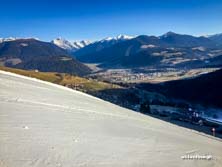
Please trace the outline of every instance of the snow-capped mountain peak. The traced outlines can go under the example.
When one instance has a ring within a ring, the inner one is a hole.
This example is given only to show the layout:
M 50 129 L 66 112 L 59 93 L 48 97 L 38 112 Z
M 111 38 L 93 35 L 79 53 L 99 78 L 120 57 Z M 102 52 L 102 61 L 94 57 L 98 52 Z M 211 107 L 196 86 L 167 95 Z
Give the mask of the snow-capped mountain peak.
M 121 35 L 119 35 L 115 37 L 107 37 L 102 40 L 101 41 L 101 42 L 112 41 L 120 41 L 129 40 L 135 37 L 132 36 L 124 35 L 119 34 Z
M 79 49 L 84 47 L 90 44 L 91 42 L 87 40 L 83 40 L 81 41 L 77 41 L 73 42 L 73 46 L 75 46 L 76 48 L 80 48 Z
M 76 41 L 72 42 L 67 40 L 60 37 L 58 38 L 57 38 L 53 40 L 52 39 L 52 43 L 66 50 L 73 52 L 77 51 L 77 50 L 86 46 L 90 44 L 92 42 L 84 40 L 82 41 Z
M 112 37 L 108 37 L 104 38 L 102 41 L 101 39 L 102 43 L 104 41 L 110 41 L 115 39 Z
M 18 40 L 27 39 L 31 39 L 40 40 L 38 38 L 30 37 L 23 38 L 19 37 L 9 37 L 7 38 L 0 38 L 0 43 L 5 42 L 13 41 Z
M 123 35 L 119 35 L 118 34 L 117 39 L 128 40 L 134 38 L 133 36 Z
M 11 37 L 7 37 L 9 38 L 0 38 L 0 43 L 9 41 L 13 41 L 17 39 L 18 38 Z
M 57 38 L 53 40 L 52 39 L 52 43 L 64 49 L 71 50 L 73 48 L 73 44 L 67 40 L 64 39 L 60 37 L 58 38 Z

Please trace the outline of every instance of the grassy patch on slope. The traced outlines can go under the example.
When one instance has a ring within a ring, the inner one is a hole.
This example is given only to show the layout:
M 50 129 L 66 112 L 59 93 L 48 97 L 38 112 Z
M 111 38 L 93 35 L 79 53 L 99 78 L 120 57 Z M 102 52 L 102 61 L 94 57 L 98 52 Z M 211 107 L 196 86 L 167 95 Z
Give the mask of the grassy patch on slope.
M 83 78 L 76 76 L 70 75 L 70 74 L 51 72 L 38 72 L 30 70 L 23 70 L 19 69 L 11 68 L 0 66 L 0 70 L 6 71 L 22 75 L 30 77 L 35 78 L 53 83 L 54 83 L 68 87 L 85 92 L 94 92 L 103 90 L 107 89 L 111 89 L 120 88 L 120 87 L 116 85 L 103 82 L 101 82 L 89 79 Z

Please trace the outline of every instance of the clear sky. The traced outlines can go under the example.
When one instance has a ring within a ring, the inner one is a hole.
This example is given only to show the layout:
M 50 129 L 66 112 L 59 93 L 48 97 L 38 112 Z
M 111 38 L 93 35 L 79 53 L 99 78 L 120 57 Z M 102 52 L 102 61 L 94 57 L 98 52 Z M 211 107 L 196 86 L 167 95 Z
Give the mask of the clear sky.
M 62 37 L 71 40 L 78 40 L 85 39 L 94 40 L 110 36 L 115 36 L 120 34 L 137 35 L 141 34 L 154 35 L 160 35 L 168 31 L 172 31 L 185 34 L 201 35 L 218 33 L 222 33 L 222 0 L 78 0 L 0 0 L 0 37 L 37 37 L 43 40 L 50 40 L 57 37 Z

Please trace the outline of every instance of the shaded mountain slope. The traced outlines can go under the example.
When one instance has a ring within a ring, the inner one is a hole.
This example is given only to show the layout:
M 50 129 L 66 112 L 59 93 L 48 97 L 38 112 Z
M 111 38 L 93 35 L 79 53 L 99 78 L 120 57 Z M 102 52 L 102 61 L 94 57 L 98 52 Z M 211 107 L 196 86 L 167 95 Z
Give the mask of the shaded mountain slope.
M 62 49 L 51 43 L 44 42 L 33 39 L 21 39 L 17 40 L 0 43 L 0 60 L 1 64 L 6 66 L 19 68 L 26 69 L 37 69 L 41 71 L 48 71 L 63 72 L 75 74 L 79 75 L 83 75 L 89 73 L 90 69 L 70 56 L 66 51 Z
M 138 88 L 150 91 L 158 92 L 163 94 L 168 97 L 171 97 L 177 99 L 181 99 L 186 100 L 193 103 L 200 103 L 204 105 L 210 105 L 222 108 L 222 102 L 221 104 L 222 94 L 222 70 L 217 71 L 199 76 L 199 77 L 181 80 L 171 81 L 159 84 L 141 84 L 137 85 Z
M 90 50 L 89 47 L 93 47 L 93 44 L 81 49 L 74 54 L 80 61 L 88 63 L 98 63 L 100 67 L 109 68 L 117 68 L 122 67 L 127 68 L 131 67 L 152 66 L 173 67 L 177 66 L 181 67 L 185 65 L 180 63 L 186 62 L 191 62 L 195 60 L 200 60 L 200 65 L 204 64 L 204 60 L 212 56 L 211 50 L 218 48 L 217 44 L 213 41 L 207 38 L 203 37 L 196 37 L 188 35 L 182 35 L 170 32 L 159 37 L 142 35 L 127 41 L 120 42 L 116 44 L 97 50 Z

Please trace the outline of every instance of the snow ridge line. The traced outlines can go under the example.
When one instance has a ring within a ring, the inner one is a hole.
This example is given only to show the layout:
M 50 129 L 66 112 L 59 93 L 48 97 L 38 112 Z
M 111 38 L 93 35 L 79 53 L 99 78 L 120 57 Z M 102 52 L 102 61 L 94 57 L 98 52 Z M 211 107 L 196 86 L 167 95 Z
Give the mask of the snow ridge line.
M 56 84 L 49 82 L 45 81 L 35 78 L 25 76 L 13 73 L 0 70 L 0 74 L 5 74 L 7 75 L 16 77 L 29 80 L 32 81 L 34 81 L 48 85 L 59 88 L 60 89 L 61 89 L 72 92 L 75 93 L 73 92 L 89 97 L 97 100 L 104 101 L 104 100 L 98 98 L 82 92 L 75 90 L 72 89 L 67 87 Z

